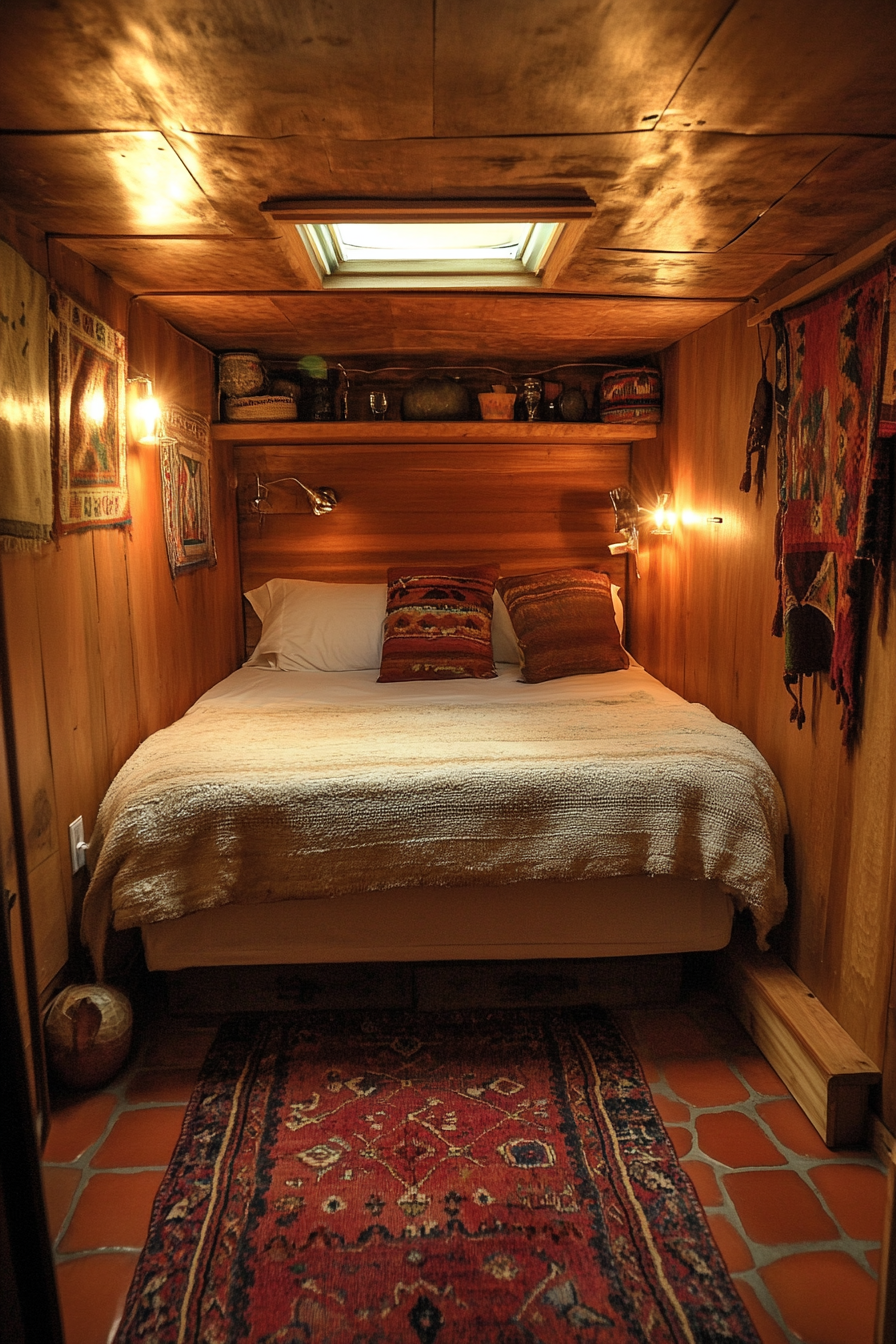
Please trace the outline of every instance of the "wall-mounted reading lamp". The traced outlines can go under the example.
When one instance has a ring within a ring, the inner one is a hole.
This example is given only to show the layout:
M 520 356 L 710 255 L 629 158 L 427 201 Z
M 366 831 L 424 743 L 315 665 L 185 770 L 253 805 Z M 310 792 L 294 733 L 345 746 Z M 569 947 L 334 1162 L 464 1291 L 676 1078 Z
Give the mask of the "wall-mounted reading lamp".
M 252 508 L 263 517 L 270 510 L 264 507 L 270 487 L 287 482 L 292 482 L 299 486 L 309 500 L 312 515 L 319 516 L 332 512 L 336 508 L 338 501 L 335 491 L 328 487 L 310 488 L 296 478 L 290 476 L 273 480 L 265 483 L 261 482 L 260 477 L 256 474 L 256 494 L 252 501 Z
M 639 505 L 627 486 L 621 486 L 609 491 L 615 514 L 615 530 L 625 538 L 624 542 L 611 544 L 609 548 L 611 554 L 618 555 L 630 551 L 636 556 L 636 574 L 640 577 L 637 567 L 637 557 L 639 549 L 639 530 L 643 514 L 654 520 L 651 535 L 666 536 L 672 534 L 677 519 L 675 513 L 667 508 L 669 493 L 661 493 L 654 508 L 645 508 Z
M 129 399 L 128 414 L 128 423 L 132 438 L 141 445 L 155 446 L 159 444 L 161 433 L 161 411 L 158 402 L 154 396 L 152 382 L 147 376 L 140 374 L 126 379 L 127 386 L 134 389 L 134 395 Z

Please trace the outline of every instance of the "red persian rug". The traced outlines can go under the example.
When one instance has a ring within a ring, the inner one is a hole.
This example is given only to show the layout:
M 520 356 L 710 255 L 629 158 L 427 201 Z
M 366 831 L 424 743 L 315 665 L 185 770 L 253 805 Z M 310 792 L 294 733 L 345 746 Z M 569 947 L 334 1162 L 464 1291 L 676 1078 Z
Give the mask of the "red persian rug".
M 221 1029 L 190 1103 L 181 1138 L 155 1204 L 149 1237 L 135 1276 L 117 1341 L 162 1344 L 374 1344 L 555 1344 L 598 1340 L 600 1344 L 759 1343 L 651 1100 L 637 1062 L 610 1018 L 592 1009 L 508 1012 L 278 1015 L 234 1018 Z

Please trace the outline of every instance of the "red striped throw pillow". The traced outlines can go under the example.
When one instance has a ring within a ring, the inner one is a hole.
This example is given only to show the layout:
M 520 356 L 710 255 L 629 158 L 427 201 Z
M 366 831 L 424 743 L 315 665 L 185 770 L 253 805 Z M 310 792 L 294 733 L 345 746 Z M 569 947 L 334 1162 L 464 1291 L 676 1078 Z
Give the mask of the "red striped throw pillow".
M 496 586 L 506 604 L 521 650 L 523 680 L 533 683 L 574 675 L 624 669 L 629 666 L 629 658 L 622 647 L 615 619 L 610 580 L 606 574 L 584 569 L 562 569 L 499 579 Z
M 494 590 L 499 568 L 495 565 L 471 567 L 423 567 L 419 569 L 392 567 L 387 572 L 388 590 L 380 682 L 469 678 L 490 678 L 496 676 L 492 651 L 491 628 Z

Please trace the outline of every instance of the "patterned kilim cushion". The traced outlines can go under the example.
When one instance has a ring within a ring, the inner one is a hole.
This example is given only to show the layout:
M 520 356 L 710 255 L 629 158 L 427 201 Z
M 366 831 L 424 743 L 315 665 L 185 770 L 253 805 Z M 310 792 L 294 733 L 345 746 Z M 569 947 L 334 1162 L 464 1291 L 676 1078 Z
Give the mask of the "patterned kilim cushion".
M 182 1136 L 156 1200 L 147 1242 L 134 1278 L 116 1344 L 649 1344 L 759 1344 L 630 1050 L 611 1020 L 588 1008 L 461 1013 L 366 1012 L 247 1015 L 222 1026 L 187 1110 Z
M 411 569 L 398 567 L 387 570 L 388 594 L 380 682 L 495 677 L 491 635 L 494 589 L 499 567 L 489 566 Z
M 499 579 L 497 587 L 507 606 L 521 651 L 523 679 L 528 682 L 540 682 L 576 674 L 605 672 L 627 668 L 630 660 L 622 647 L 614 614 L 610 580 L 606 574 L 584 569 L 565 569 Z

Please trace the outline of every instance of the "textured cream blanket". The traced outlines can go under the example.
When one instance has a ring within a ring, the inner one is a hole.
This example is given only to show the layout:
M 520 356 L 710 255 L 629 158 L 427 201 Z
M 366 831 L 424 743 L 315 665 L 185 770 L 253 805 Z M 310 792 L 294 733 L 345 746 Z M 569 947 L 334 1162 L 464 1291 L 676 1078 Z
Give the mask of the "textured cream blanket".
M 422 703 L 254 708 L 202 703 L 185 718 L 148 739 L 119 772 L 102 805 L 90 847 L 91 880 L 81 928 L 100 971 L 105 930 L 154 922 L 233 902 L 247 904 L 415 886 L 454 886 L 644 874 L 718 879 L 754 914 L 760 943 L 783 914 L 786 898 L 782 874 L 783 804 L 777 782 L 763 758 L 743 735 L 697 704 L 660 705 L 642 691 L 602 700 L 541 703 Z

